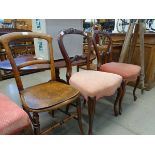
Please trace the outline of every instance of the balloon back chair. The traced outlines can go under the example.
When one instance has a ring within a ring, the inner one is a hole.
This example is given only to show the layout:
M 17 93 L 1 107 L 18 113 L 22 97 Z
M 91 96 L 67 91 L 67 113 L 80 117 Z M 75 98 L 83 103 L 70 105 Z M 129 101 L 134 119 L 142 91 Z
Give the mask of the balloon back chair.
M 80 92 L 87 102 L 88 106 L 89 125 L 89 129 L 88 134 L 92 134 L 93 122 L 93 117 L 94 119 L 96 101 L 105 96 L 110 96 L 114 94 L 116 90 L 120 87 L 122 81 L 122 77 L 118 75 L 110 73 L 103 72 L 97 71 L 89 70 L 90 65 L 89 60 L 91 51 L 92 41 L 91 37 L 88 36 L 87 33 L 83 32 L 83 31 L 72 28 L 68 28 L 70 29 L 62 30 L 60 33 L 58 38 L 58 42 L 60 50 L 66 62 L 67 70 L 66 75 L 68 82 L 69 80 L 70 85 L 79 90 Z M 88 43 L 88 52 L 86 56 L 87 62 L 87 68 L 88 70 L 77 72 L 73 74 L 72 73 L 72 63 L 69 57 L 66 49 L 64 43 L 63 44 L 66 35 L 71 35 L 69 34 L 79 35 L 86 38 Z M 117 101 L 115 104 L 115 111 L 117 114 L 117 108 L 116 110 Z M 119 94 L 118 96 L 121 94 L 117 93 Z
M 72 87 L 66 84 L 56 81 L 55 70 L 55 68 L 53 56 L 52 41 L 52 37 L 49 35 L 40 33 L 28 32 L 13 32 L 15 33 L 10 33 L 2 36 L 0 37 L 0 41 L 5 49 L 6 51 L 7 56 L 11 64 L 14 75 L 19 92 L 19 93 L 22 103 L 23 108 L 28 114 L 32 123 L 34 131 L 34 134 L 46 134 L 53 129 L 57 127 L 59 127 L 67 121 L 73 118 L 77 120 L 78 120 L 79 125 L 81 133 L 83 133 L 82 127 L 81 116 L 81 110 L 79 98 L 80 94 L 79 91 Z M 25 39 L 27 38 L 37 38 L 46 40 L 48 44 L 48 50 L 49 52 L 50 60 L 40 60 L 36 58 L 35 60 L 25 62 L 17 66 L 15 61 L 12 55 L 10 47 L 10 42 L 12 42 L 15 40 L 21 39 Z M 47 82 L 25 88 L 23 86 L 22 80 L 20 76 L 20 70 L 25 67 L 33 65 L 37 65 L 40 64 L 49 64 L 50 66 L 51 79 Z M 74 102 L 75 100 L 77 111 L 72 113 L 66 113 L 66 117 L 65 117 L 60 121 L 54 123 L 48 128 L 41 130 L 40 128 L 39 113 L 44 112 L 49 112 L 55 110 L 59 110 L 63 113 L 63 107 Z
M 123 113 L 122 112 L 122 100 L 124 96 L 125 92 L 125 88 L 127 83 L 132 81 L 136 81 L 135 88 L 134 86 L 133 92 L 134 100 L 135 102 L 137 98 L 135 92 L 140 80 L 140 75 L 141 67 L 136 65 L 124 63 L 114 62 L 112 62 L 112 40 L 109 34 L 106 33 L 102 31 L 95 31 L 93 37 L 93 42 L 94 48 L 96 52 L 97 58 L 99 62 L 97 68 L 99 71 L 111 73 L 117 74 L 123 77 L 122 88 L 122 94 L 119 103 L 119 114 Z M 107 47 L 105 49 L 100 55 L 98 49 L 96 42 L 96 36 L 98 36 L 105 39 L 104 40 L 104 41 Z

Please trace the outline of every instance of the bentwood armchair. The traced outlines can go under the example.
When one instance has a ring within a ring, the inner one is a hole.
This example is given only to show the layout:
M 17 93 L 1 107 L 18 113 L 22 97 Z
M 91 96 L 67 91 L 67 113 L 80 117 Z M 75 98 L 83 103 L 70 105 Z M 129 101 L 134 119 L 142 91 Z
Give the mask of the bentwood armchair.
M 117 74 L 123 77 L 122 88 L 122 92 L 121 97 L 119 103 L 119 114 L 123 113 L 122 112 L 122 100 L 125 93 L 125 88 L 127 83 L 131 81 L 136 81 L 135 88 L 134 86 L 133 92 L 134 100 L 135 102 L 137 98 L 135 92 L 140 80 L 140 75 L 141 67 L 136 65 L 124 63 L 114 62 L 112 62 L 112 40 L 109 34 L 106 33 L 102 31 L 95 31 L 94 34 L 93 38 L 93 42 L 94 48 L 96 52 L 97 58 L 99 62 L 97 68 L 97 70 L 104 72 Z M 99 53 L 97 46 L 96 40 L 96 36 L 97 36 L 102 39 L 104 39 L 104 43 L 106 46 L 106 50 L 101 53 Z
M 55 70 L 55 68 L 53 56 L 52 41 L 52 37 L 49 35 L 40 33 L 28 32 L 15 32 L 13 33 L 7 34 L 0 37 L 0 41 L 3 45 L 6 51 L 7 56 L 11 64 L 14 75 L 19 92 L 20 97 L 22 102 L 23 109 L 27 112 L 32 123 L 34 131 L 34 134 L 45 134 L 49 132 L 51 130 L 62 125 L 63 124 L 67 121 L 73 118 L 77 120 L 78 120 L 79 126 L 81 133 L 83 133 L 82 127 L 81 116 L 81 110 L 79 98 L 80 94 L 79 91 L 74 88 L 73 87 L 63 83 L 56 81 Z M 37 59 L 33 61 L 29 61 L 21 64 L 17 66 L 11 52 L 10 46 L 9 46 L 11 41 L 12 42 L 15 40 L 19 39 L 23 39 L 26 38 L 38 38 L 46 40 L 48 44 L 48 49 L 50 57 L 50 60 L 39 60 Z M 22 78 L 21 80 L 20 74 L 20 70 L 25 67 L 28 66 L 34 65 L 38 65 L 39 64 L 49 64 L 50 66 L 51 79 L 47 82 L 36 85 L 26 88 L 23 87 Z M 42 112 L 46 112 L 55 111 L 53 110 L 58 110 L 65 113 L 66 117 L 62 120 L 58 122 L 53 122 L 51 126 L 47 129 L 41 131 L 40 128 L 39 114 Z M 66 113 L 65 112 L 62 108 L 74 102 L 76 105 L 77 112 L 71 113 Z
M 90 65 L 89 61 L 91 48 L 92 40 L 85 32 L 73 28 L 69 28 L 60 32 L 58 39 L 58 42 L 60 50 L 65 60 L 67 68 L 67 74 L 66 72 L 67 81 L 69 81 L 70 85 L 79 90 L 80 92 L 84 97 L 87 102 L 88 106 L 89 125 L 89 129 L 88 134 L 92 134 L 93 124 L 93 117 L 94 119 L 96 101 L 105 96 L 110 96 L 114 94 L 117 89 L 119 89 L 117 100 L 114 107 L 116 114 L 117 112 L 117 104 L 118 100 L 120 97 L 121 91 L 120 86 L 122 81 L 122 77 L 119 75 L 104 72 L 88 70 L 77 72 L 73 74 L 72 73 L 72 63 L 69 57 L 65 47 L 64 42 L 65 37 L 64 36 L 72 34 L 80 36 L 86 38 L 88 43 L 88 52 L 86 56 L 87 65 L 87 69 L 89 69 Z

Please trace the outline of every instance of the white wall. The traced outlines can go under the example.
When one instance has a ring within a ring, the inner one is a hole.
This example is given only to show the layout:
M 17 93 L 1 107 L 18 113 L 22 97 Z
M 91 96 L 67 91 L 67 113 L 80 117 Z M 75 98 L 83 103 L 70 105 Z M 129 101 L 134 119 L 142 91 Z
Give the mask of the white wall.
M 32 23 L 32 28 L 34 32 L 41 32 L 46 33 L 52 35 L 53 41 L 54 59 L 61 59 L 63 58 L 60 51 L 58 46 L 57 37 L 60 31 L 64 29 L 71 28 L 75 28 L 81 30 L 83 30 L 83 25 L 82 20 L 78 19 L 42 19 L 40 20 L 41 28 L 38 29 L 37 26 L 36 19 L 34 19 Z M 82 54 L 83 46 L 82 48 L 83 39 L 84 38 L 77 35 L 69 35 L 65 37 L 64 38 L 64 42 L 66 49 L 68 52 L 70 57 Z M 41 40 L 35 40 L 35 49 L 36 55 L 37 57 L 41 57 L 45 59 L 48 59 L 48 55 L 47 46 L 46 42 L 45 42 Z M 39 42 L 43 42 L 41 44 L 43 45 L 43 49 L 39 50 Z
M 57 37 L 60 31 L 64 29 L 71 28 L 75 28 L 81 30 L 83 30 L 83 25 L 82 20 L 78 19 L 46 19 L 46 32 L 51 35 L 52 35 L 53 39 L 53 43 L 54 55 L 55 59 L 61 59 L 62 57 L 61 53 L 58 46 Z M 82 37 L 78 35 L 66 35 L 68 36 L 64 37 L 64 42 L 66 49 L 68 52 L 70 57 L 81 54 L 83 49 L 82 45 L 83 41 L 83 37 Z

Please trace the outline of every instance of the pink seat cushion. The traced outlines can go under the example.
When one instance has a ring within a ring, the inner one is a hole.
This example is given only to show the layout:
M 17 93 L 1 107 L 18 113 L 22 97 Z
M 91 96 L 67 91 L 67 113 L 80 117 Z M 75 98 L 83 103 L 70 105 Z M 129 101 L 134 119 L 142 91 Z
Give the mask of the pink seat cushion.
M 96 99 L 99 99 L 101 97 L 105 96 L 109 96 L 113 95 L 118 87 L 120 87 L 122 81 L 122 77 L 118 75 L 110 73 L 108 73 L 97 71 L 80 71 L 82 72 L 78 72 L 72 75 L 69 82 L 74 88 L 78 89 L 85 98 L 87 100 L 89 95 L 91 97 L 96 97 Z
M 29 126 L 30 126 L 30 121 L 28 116 L 26 112 L 19 107 L 12 101 L 6 96 L 2 94 L 0 94 L 0 133 L 1 135 L 8 134 L 16 134 L 18 133 L 25 128 Z
M 141 67 L 136 65 L 123 63 L 111 62 L 109 63 L 103 64 L 100 68 L 101 71 L 106 72 L 117 74 L 123 77 L 123 79 L 127 80 L 128 81 L 134 81 L 138 78 L 136 77 L 140 74 L 141 68 Z

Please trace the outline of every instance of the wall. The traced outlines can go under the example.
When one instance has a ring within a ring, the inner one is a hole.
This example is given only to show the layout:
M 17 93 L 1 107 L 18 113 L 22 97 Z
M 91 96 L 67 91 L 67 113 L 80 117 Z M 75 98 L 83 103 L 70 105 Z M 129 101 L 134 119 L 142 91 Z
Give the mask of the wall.
M 80 19 L 46 19 L 46 27 L 47 33 L 52 35 L 53 39 L 53 43 L 54 55 L 55 59 L 61 59 L 63 58 L 60 51 L 58 46 L 57 37 L 61 30 L 69 28 L 75 28 L 81 30 L 83 30 L 83 21 Z M 82 45 L 83 41 L 83 37 L 76 35 L 69 35 L 64 38 L 64 44 L 68 52 L 70 57 L 74 57 L 73 56 L 82 54 L 83 47 Z
M 83 21 L 80 19 L 37 19 L 33 19 L 32 26 L 33 31 L 37 32 L 41 32 L 46 33 L 51 35 L 53 39 L 52 45 L 53 45 L 54 54 L 54 58 L 55 60 L 63 58 L 58 45 L 57 37 L 61 30 L 69 28 L 75 28 L 81 30 L 83 30 Z M 69 35 L 65 37 L 64 38 L 64 44 L 68 53 L 70 57 L 72 57 L 76 55 L 81 55 L 83 51 L 83 47 L 82 45 L 83 41 L 83 37 L 78 35 Z M 42 39 L 42 43 L 41 44 L 41 40 L 35 40 L 35 45 L 36 53 L 37 57 L 41 57 L 47 59 L 48 59 L 48 56 L 47 45 Z M 39 51 L 39 44 L 44 46 L 42 47 Z M 38 29 L 37 27 L 38 23 L 40 25 Z

